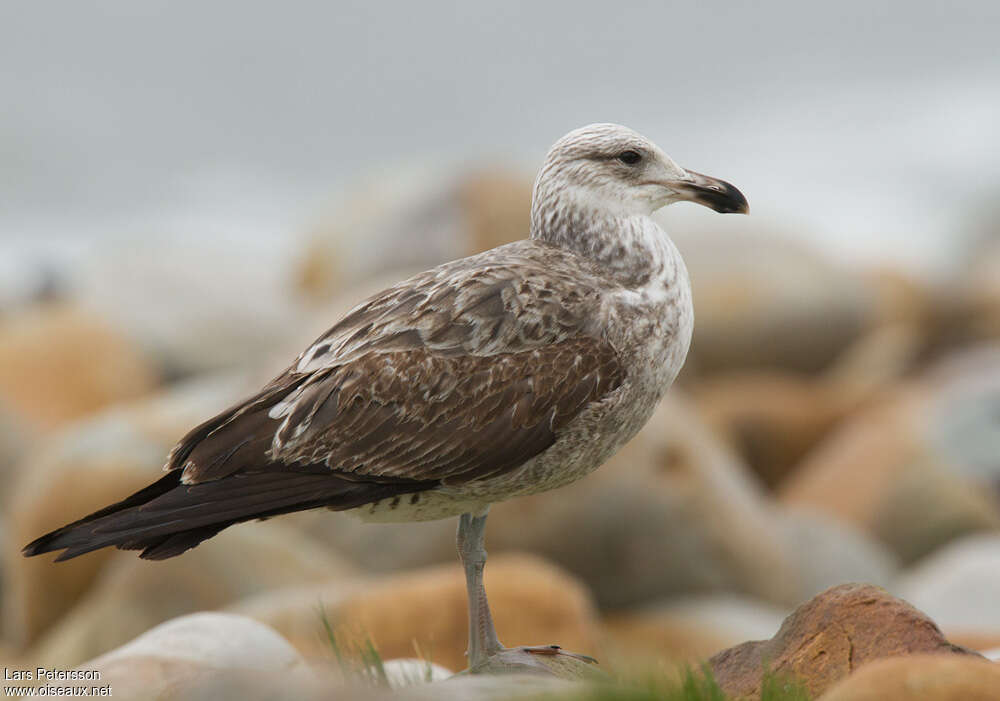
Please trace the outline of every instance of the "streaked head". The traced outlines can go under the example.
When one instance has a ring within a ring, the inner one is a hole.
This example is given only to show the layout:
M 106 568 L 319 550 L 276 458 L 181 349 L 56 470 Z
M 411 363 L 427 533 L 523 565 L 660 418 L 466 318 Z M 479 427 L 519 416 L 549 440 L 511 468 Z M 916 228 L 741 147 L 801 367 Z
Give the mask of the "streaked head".
M 748 213 L 748 204 L 743 194 L 728 182 L 683 169 L 652 142 L 629 128 L 612 123 L 597 123 L 572 131 L 557 141 L 550 149 L 535 182 L 532 216 L 535 223 L 535 210 L 559 204 L 601 209 L 624 214 L 649 214 L 664 206 L 677 201 L 692 201 L 723 213 Z

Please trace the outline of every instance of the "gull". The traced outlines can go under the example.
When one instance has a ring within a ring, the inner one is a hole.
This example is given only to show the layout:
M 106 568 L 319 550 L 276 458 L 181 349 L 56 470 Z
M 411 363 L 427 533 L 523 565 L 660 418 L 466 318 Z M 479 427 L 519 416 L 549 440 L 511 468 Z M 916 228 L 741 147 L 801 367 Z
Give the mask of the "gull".
M 568 132 L 551 147 L 534 183 L 529 238 L 435 267 L 392 286 L 359 304 L 297 357 L 290 367 L 252 396 L 194 428 L 170 451 L 162 478 L 123 500 L 43 536 L 23 548 L 28 556 L 62 549 L 57 562 L 108 546 L 140 550 L 142 559 L 175 557 L 233 524 L 313 508 L 347 511 L 371 522 L 406 522 L 459 516 L 457 543 L 469 594 L 469 672 L 552 669 L 553 658 L 592 659 L 551 645 L 504 648 L 497 637 L 483 584 L 486 516 L 491 503 L 565 486 L 599 467 L 643 426 L 683 365 L 692 335 L 693 313 L 689 277 L 678 250 L 651 217 L 653 211 L 676 201 L 692 201 L 723 213 L 747 213 L 747 199 L 730 183 L 682 168 L 651 141 L 625 126 L 603 123 Z

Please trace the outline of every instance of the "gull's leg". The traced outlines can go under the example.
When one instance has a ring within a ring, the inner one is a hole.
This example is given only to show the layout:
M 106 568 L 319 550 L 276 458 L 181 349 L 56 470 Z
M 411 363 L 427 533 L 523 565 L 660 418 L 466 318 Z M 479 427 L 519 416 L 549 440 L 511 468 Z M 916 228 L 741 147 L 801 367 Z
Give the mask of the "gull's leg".
M 458 550 L 464 568 L 467 586 L 469 625 L 468 658 L 470 669 L 476 668 L 484 663 L 488 657 L 494 655 L 502 649 L 495 630 L 483 582 L 483 572 L 487 554 L 484 546 L 485 536 L 485 524 L 488 511 L 488 507 L 479 514 L 465 513 L 460 516 L 457 537 Z
M 485 548 L 485 526 L 488 507 L 477 513 L 465 513 L 460 516 L 457 537 L 458 551 L 464 567 L 468 595 L 469 637 L 467 653 L 469 665 L 468 671 L 472 673 L 494 673 L 524 671 L 535 671 L 573 678 L 588 674 L 585 668 L 596 662 L 593 658 L 566 651 L 555 645 L 533 646 L 522 646 L 514 648 L 504 648 L 498 640 L 488 603 L 483 581 L 483 572 L 487 554 Z

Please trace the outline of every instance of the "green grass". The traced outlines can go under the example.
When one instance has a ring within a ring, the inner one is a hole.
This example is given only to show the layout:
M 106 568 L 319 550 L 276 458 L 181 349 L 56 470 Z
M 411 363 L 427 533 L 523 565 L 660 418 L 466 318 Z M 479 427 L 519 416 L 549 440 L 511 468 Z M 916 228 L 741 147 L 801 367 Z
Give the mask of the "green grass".
M 319 613 L 326 639 L 337 663 L 345 679 L 356 681 L 372 686 L 388 688 L 389 684 L 381 656 L 370 636 L 366 634 L 360 636 L 351 636 L 336 632 L 322 605 L 319 605 Z

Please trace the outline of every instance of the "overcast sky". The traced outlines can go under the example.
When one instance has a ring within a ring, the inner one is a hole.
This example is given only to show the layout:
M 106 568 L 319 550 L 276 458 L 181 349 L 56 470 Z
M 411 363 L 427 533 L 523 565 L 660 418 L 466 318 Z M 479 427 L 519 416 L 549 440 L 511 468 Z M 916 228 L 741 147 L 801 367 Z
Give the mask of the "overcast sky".
M 549 143 L 571 128 L 595 121 L 620 121 L 649 135 L 681 164 L 735 181 L 748 195 L 757 215 L 774 219 L 848 257 L 894 256 L 923 266 L 954 239 L 963 213 L 1000 192 L 1000 3 L 996 2 L 643 2 L 290 2 L 272 3 L 123 0 L 116 2 L 3 2 L 0 14 L 0 242 L 37 247 L 135 231 L 156 235 L 234 235 L 277 241 L 313 216 L 320 199 L 359 174 L 397 163 L 502 159 L 535 168 Z

